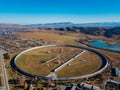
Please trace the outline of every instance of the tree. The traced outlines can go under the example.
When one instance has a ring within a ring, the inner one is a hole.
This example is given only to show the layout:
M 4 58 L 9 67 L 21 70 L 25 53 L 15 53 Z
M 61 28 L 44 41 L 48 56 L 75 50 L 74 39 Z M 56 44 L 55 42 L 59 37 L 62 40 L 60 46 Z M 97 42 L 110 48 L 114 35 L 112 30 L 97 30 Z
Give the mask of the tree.
M 24 90 L 28 89 L 28 85 L 26 81 L 24 84 Z

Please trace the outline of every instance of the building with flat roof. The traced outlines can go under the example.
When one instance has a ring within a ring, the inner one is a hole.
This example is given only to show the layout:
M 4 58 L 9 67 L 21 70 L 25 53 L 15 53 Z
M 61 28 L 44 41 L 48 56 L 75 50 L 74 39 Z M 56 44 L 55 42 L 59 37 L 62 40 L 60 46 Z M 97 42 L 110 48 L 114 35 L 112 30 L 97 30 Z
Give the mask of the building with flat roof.
M 116 67 L 112 69 L 112 75 L 118 77 L 119 75 L 119 69 L 120 68 Z

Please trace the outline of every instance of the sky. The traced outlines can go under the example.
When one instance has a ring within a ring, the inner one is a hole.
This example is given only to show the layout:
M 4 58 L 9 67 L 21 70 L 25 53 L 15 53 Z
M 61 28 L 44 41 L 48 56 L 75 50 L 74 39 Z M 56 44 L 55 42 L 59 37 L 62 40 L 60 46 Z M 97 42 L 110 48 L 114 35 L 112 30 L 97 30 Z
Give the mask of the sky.
M 120 0 L 0 0 L 0 23 L 6 23 L 25 24 L 33 24 L 46 23 L 65 22 L 81 23 L 98 22 L 120 22 Z

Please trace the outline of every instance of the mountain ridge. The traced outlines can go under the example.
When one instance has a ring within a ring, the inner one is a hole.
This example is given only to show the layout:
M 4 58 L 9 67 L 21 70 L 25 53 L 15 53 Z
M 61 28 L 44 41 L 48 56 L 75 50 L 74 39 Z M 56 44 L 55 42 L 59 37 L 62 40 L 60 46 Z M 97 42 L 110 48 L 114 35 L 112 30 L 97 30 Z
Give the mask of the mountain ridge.
M 67 22 L 65 23 L 61 23 L 47 24 L 49 27 L 39 27 L 37 26 L 33 27 L 24 25 L 10 24 L 0 24 L 0 31 L 25 31 L 23 32 L 28 31 L 32 31 L 39 30 L 37 31 L 44 30 L 52 30 L 63 31 L 70 32 L 68 31 L 73 32 L 80 32 L 82 33 L 94 35 L 101 36 L 111 37 L 116 35 L 116 37 L 120 38 L 120 25 L 119 25 L 120 23 L 106 23 L 108 24 L 104 23 L 105 24 L 101 23 L 103 24 L 98 23 L 100 24 L 97 23 L 96 25 L 94 24 L 91 24 L 91 26 L 89 26 L 87 25 L 89 24 L 86 24 L 87 26 L 83 25 L 80 26 L 76 24 L 75 26 L 73 23 Z M 52 24 L 54 27 L 51 27 Z M 92 25 L 93 25 L 94 25 L 93 27 Z M 100 26 L 97 26 L 98 25 Z
M 29 26 L 36 27 L 49 28 L 55 28 L 68 27 L 120 27 L 120 22 L 104 22 L 90 23 L 77 23 L 77 24 L 69 22 L 60 22 L 58 23 L 53 23 L 39 24 L 30 24 L 25 26 Z

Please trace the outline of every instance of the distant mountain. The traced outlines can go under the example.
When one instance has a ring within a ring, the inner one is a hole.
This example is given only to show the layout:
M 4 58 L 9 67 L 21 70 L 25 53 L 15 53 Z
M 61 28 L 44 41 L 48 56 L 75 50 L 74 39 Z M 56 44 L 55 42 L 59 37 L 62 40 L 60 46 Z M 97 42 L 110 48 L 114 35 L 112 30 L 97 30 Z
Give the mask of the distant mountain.
M 65 28 L 55 28 L 55 30 L 61 31 L 65 31 L 78 32 L 76 33 L 80 32 L 86 34 L 94 35 L 98 36 L 102 36 L 111 37 L 114 35 L 119 36 L 120 38 L 120 27 L 67 27 Z M 46 27 L 46 29 L 47 29 L 47 28 Z M 49 28 L 49 30 L 50 30 L 50 29 Z
M 53 23 L 41 24 L 31 24 L 26 26 L 30 26 L 35 27 L 48 28 L 54 28 L 67 27 L 73 26 L 76 25 L 70 22 L 61 22 L 59 23 Z
M 60 23 L 54 23 L 40 24 L 31 24 L 26 26 L 30 26 L 35 27 L 48 28 L 56 28 L 69 27 L 120 27 L 120 22 L 110 22 L 96 23 L 84 23 L 76 24 L 69 22 L 62 22 Z
M 5 24 L 1 23 L 0 26 L 0 31 L 32 31 L 33 27 L 30 27 L 16 24 Z
M 120 38 L 120 22 L 116 22 L 104 23 L 89 23 L 79 24 L 75 24 L 68 22 L 61 22 L 63 23 L 58 23 L 42 24 L 37 24 L 25 25 L 9 24 L 0 24 L 0 31 L 21 31 L 19 32 L 24 31 L 24 32 L 27 31 L 32 31 L 36 30 L 40 31 L 43 27 L 46 30 L 55 30 L 60 31 L 64 31 L 68 32 L 66 31 L 77 32 L 77 33 L 80 32 L 86 34 L 88 34 L 100 36 L 104 36 L 109 37 L 116 36 Z
M 91 27 L 120 27 L 120 22 L 104 22 L 100 23 L 87 23 L 77 24 L 74 26 L 78 26 Z

